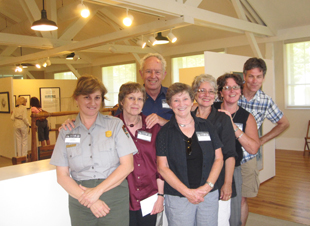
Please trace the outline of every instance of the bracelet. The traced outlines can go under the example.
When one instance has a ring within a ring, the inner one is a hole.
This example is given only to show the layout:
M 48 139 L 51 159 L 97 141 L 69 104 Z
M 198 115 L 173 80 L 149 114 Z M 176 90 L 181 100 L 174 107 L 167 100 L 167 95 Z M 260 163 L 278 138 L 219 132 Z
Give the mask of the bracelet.
M 159 194 L 156 195 L 164 197 L 164 194 L 157 193 Z
M 234 132 L 238 131 L 239 129 L 238 125 L 235 130 L 234 128 Z
M 243 136 L 244 132 L 242 132 L 241 135 L 240 134 L 238 138 L 236 138 L 237 140 Z

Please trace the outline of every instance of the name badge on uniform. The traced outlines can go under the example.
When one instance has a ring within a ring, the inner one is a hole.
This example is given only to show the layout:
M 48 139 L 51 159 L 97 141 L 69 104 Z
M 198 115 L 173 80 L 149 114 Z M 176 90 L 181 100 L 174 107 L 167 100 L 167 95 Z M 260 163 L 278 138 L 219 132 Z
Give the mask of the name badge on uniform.
M 235 123 L 236 126 L 242 131 L 243 131 L 243 123 Z
M 138 131 L 137 138 L 143 140 L 150 142 L 151 142 L 152 134 L 148 132 L 142 131 Z
M 211 138 L 209 132 L 196 132 L 196 136 L 197 134 L 198 141 L 211 141 Z
M 169 108 L 171 107 L 167 104 L 166 99 L 162 99 L 162 108 Z
M 81 134 L 67 134 L 65 137 L 65 143 L 80 143 Z

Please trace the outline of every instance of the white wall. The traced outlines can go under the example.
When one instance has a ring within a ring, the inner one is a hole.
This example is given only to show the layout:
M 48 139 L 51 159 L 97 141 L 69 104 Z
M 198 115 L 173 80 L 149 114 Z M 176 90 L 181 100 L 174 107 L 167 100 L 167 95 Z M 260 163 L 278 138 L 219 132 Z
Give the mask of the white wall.
M 0 196 L 0 214 L 1 212 L 0 223 L 1 226 L 55 226 L 71 226 L 69 215 L 68 206 L 68 194 L 56 181 L 56 172 L 54 166 L 49 165 L 49 159 L 35 162 L 0 168 L 0 185 L 1 189 Z
M 211 52 L 205 52 L 205 73 L 212 75 L 216 78 L 225 73 L 238 72 L 242 72 L 244 63 L 249 57 L 226 54 Z M 263 147 L 263 168 L 260 172 L 259 178 L 261 182 L 263 182 L 271 177 L 275 176 L 275 141 L 274 139 L 266 143 Z M 273 98 L 275 98 L 274 87 L 274 78 L 273 61 L 265 59 L 266 64 L 268 69 L 266 74 L 265 79 L 263 86 L 263 91 Z M 269 120 L 265 120 L 263 124 L 263 134 L 264 134 L 272 129 L 273 125 Z

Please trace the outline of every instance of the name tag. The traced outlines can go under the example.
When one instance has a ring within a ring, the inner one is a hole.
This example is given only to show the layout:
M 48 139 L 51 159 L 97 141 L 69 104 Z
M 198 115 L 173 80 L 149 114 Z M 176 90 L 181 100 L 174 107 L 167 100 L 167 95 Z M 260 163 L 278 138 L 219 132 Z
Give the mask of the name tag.
M 138 133 L 137 138 L 143 140 L 150 142 L 151 142 L 152 134 L 148 132 L 142 131 L 138 131 Z
M 75 143 L 80 143 L 81 134 L 67 134 L 65 137 L 65 143 L 73 143 L 77 144 Z
M 242 131 L 243 131 L 243 124 L 241 123 L 235 123 L 236 126 Z
M 162 108 L 169 108 L 171 107 L 167 104 L 166 99 L 162 99 Z
M 71 145 L 66 145 L 66 148 L 76 147 L 76 144 L 69 144 Z
M 198 141 L 211 141 L 211 138 L 209 132 L 196 132 L 196 136 L 197 134 Z

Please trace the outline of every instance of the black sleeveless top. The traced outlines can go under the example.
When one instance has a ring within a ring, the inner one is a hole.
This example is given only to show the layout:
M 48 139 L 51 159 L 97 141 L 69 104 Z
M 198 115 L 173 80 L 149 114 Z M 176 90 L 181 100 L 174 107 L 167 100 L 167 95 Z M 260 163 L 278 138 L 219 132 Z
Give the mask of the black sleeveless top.
M 246 124 L 247 121 L 250 113 L 243 108 L 239 106 L 239 108 L 237 112 L 232 116 L 234 116 L 233 121 L 239 128 L 241 130 L 244 132 L 245 132 Z M 235 144 L 238 157 L 236 158 L 235 167 L 240 166 L 240 163 L 243 157 L 243 152 L 242 147 L 239 141 L 237 139 L 235 143 Z M 223 102 L 216 102 L 215 101 L 214 106 L 216 109 L 221 109 L 221 103 Z

